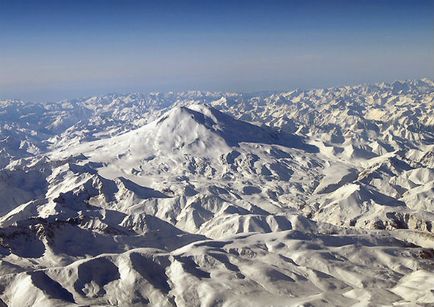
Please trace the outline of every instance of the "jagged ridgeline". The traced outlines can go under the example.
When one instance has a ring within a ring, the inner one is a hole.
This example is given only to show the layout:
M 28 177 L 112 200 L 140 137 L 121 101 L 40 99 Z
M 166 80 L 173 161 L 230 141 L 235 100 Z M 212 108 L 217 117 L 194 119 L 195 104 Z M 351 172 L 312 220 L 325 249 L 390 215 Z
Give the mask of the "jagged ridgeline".
M 8 100 L 0 100 L 0 302 L 10 306 L 114 305 L 129 306 L 290 306 L 304 304 L 315 306 L 348 306 L 356 304 L 396 305 L 434 305 L 432 286 L 434 282 L 434 81 L 422 80 L 323 89 L 251 94 L 198 92 L 111 95 L 49 103 L 36 103 Z

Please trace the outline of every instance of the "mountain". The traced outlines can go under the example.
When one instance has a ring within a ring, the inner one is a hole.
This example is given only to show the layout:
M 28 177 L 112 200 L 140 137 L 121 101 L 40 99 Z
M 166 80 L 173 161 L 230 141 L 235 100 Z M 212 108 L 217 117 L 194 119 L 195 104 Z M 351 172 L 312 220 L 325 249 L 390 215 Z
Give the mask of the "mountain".
M 425 305 L 433 304 L 434 214 L 434 82 L 427 79 L 379 84 L 277 93 L 249 94 L 199 92 L 110 95 L 43 104 L 4 99 L 0 104 L 0 303 L 9 306 L 64 306 L 87 305 L 168 306 L 270 306 Z

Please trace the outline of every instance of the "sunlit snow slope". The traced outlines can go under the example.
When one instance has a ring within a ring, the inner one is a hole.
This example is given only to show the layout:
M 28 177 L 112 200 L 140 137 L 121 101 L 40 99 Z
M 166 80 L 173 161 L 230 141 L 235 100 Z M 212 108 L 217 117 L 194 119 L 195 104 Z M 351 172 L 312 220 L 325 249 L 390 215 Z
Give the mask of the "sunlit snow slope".
M 430 306 L 434 303 L 434 81 L 423 79 L 385 84 L 287 92 L 250 94 L 198 92 L 113 95 L 42 104 L 8 100 L 0 102 L 0 306 L 73 306 L 78 305 L 155 306 Z

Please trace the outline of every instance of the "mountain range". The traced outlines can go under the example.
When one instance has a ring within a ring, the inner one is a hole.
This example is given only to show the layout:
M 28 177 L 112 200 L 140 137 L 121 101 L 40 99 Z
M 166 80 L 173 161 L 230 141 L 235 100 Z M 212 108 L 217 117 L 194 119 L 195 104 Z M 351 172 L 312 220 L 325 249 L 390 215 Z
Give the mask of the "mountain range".
M 9 99 L 0 100 L 0 305 L 11 306 L 330 306 L 430 306 L 434 301 L 434 81 L 427 79 L 333 88 L 250 94 L 193 91 L 180 93 L 118 94 L 48 103 L 35 103 Z

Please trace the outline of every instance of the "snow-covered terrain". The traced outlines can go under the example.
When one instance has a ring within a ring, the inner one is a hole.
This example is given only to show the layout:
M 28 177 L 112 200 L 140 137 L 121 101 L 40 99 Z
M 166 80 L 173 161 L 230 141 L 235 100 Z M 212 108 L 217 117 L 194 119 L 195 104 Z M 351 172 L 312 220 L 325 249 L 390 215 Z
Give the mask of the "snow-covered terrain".
M 0 306 L 72 306 L 76 305 L 155 306 L 433 306 L 434 299 L 434 81 L 427 79 L 324 89 L 252 94 L 197 92 L 111 95 L 48 103 L 34 103 L 0 99 Z

